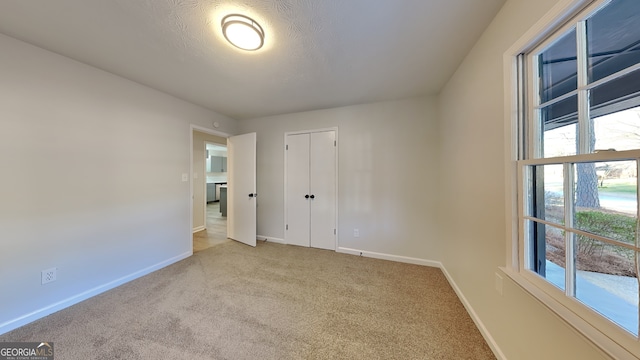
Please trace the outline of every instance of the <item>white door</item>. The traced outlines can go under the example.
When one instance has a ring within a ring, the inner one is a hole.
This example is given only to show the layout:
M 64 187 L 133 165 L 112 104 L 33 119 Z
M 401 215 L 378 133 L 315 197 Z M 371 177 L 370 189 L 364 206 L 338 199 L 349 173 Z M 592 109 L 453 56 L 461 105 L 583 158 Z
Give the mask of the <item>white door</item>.
M 285 209 L 287 222 L 285 230 L 285 242 L 289 244 L 309 247 L 310 225 L 310 209 L 309 204 L 310 200 L 309 183 L 309 153 L 310 149 L 309 144 L 310 134 L 296 134 L 287 136 L 287 146 L 286 150 L 287 154 L 286 179 L 287 188 Z
M 286 220 L 285 239 L 287 244 L 318 248 L 335 250 L 336 242 L 336 150 L 335 143 L 336 131 L 322 131 L 309 133 L 286 135 L 286 189 L 285 216 Z
M 228 156 L 228 160 L 227 217 L 227 225 L 228 237 L 232 239 L 254 247 L 256 246 L 256 152 L 256 132 L 240 135 L 227 138 Z
M 323 132 L 311 133 L 310 152 L 310 191 L 311 195 L 310 204 L 310 246 L 316 248 L 328 249 L 335 250 L 335 230 L 336 214 L 335 210 L 336 192 L 336 162 L 335 131 L 327 131 Z

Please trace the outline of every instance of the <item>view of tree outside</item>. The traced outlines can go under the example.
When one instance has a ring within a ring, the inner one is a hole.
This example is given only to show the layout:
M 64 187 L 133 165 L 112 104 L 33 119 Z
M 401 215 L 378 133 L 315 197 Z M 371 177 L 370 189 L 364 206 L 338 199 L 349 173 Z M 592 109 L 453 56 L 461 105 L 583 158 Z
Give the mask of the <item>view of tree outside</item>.
M 581 163 L 576 165 L 576 207 L 600 209 L 600 204 L 598 192 L 598 177 L 594 163 Z M 589 149 L 595 149 L 596 138 L 595 131 L 591 131 L 589 138 Z M 595 126 L 595 120 L 591 117 L 589 120 L 589 125 L 592 130 Z
M 626 110 L 591 119 L 593 132 L 591 133 L 590 146 L 595 151 L 619 151 L 635 149 L 640 149 L 640 107 Z M 585 163 L 576 165 L 576 207 L 599 209 L 601 205 L 597 188 L 605 186 L 605 181 L 617 179 L 618 184 L 625 179 L 636 178 L 637 174 L 635 163 L 608 163 L 597 164 L 593 163 Z M 556 157 L 576 154 L 577 143 L 576 136 L 576 124 L 572 124 L 544 132 L 544 158 Z
M 627 243 L 635 243 L 637 223 L 637 170 L 635 161 L 614 161 L 610 162 L 577 164 L 575 178 L 575 227 L 579 229 Z M 594 118 L 591 145 L 595 151 L 620 151 L 640 148 L 640 107 Z M 578 269 L 606 274 L 636 277 L 637 272 L 634 253 L 629 250 L 579 236 L 577 244 Z M 544 157 L 554 157 L 576 154 L 576 125 L 572 124 L 544 132 Z M 560 166 L 547 166 L 544 173 L 545 191 L 545 211 L 561 218 L 563 211 L 562 202 L 557 199 L 563 196 L 563 174 Z M 564 239 L 561 231 L 547 239 L 547 259 L 564 267 Z

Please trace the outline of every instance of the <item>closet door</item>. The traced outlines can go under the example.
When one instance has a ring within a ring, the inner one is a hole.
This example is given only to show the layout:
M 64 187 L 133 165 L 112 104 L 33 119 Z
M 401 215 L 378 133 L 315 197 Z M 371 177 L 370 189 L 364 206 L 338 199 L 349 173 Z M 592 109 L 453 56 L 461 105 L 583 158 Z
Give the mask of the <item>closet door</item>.
M 288 244 L 310 247 L 310 209 L 309 205 L 310 199 L 309 185 L 310 167 L 309 159 L 310 143 L 310 134 L 297 134 L 293 135 L 287 135 L 286 152 L 287 161 L 286 172 L 286 217 L 285 242 Z
M 309 164 L 310 162 L 310 172 L 309 187 L 311 196 L 310 201 L 310 246 L 316 248 L 328 249 L 335 250 L 336 210 L 336 148 L 335 143 L 336 137 L 335 131 L 324 131 L 324 132 L 311 133 Z

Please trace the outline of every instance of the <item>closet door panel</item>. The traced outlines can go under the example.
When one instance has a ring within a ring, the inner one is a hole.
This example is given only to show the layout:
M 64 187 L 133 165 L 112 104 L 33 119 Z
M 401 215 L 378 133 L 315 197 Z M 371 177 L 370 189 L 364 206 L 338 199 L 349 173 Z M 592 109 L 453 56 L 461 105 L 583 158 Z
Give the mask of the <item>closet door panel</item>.
M 310 133 L 310 155 L 309 159 L 310 167 L 310 181 L 309 186 L 310 192 L 313 198 L 310 199 L 310 246 L 316 248 L 328 249 L 335 250 L 336 208 L 335 204 L 336 200 L 336 160 L 335 131 L 327 131 L 323 132 Z
M 306 197 L 310 195 L 309 188 L 309 179 L 310 173 L 309 152 L 310 134 L 287 135 L 287 144 L 288 148 L 286 151 L 287 160 L 286 183 L 286 217 L 285 242 L 289 244 L 310 247 L 310 210 L 309 206 L 310 198 Z

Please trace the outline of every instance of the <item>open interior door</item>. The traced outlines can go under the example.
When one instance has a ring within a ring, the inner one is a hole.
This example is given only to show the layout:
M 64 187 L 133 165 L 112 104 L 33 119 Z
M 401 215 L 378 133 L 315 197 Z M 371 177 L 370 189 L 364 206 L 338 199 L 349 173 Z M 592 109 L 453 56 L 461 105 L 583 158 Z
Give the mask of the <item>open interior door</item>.
M 257 137 L 256 133 L 244 134 L 227 138 L 228 156 L 228 180 L 227 197 L 228 201 L 227 208 L 227 236 L 232 239 L 256 247 L 256 229 L 257 225 L 256 212 L 257 201 L 256 184 L 256 143 Z

